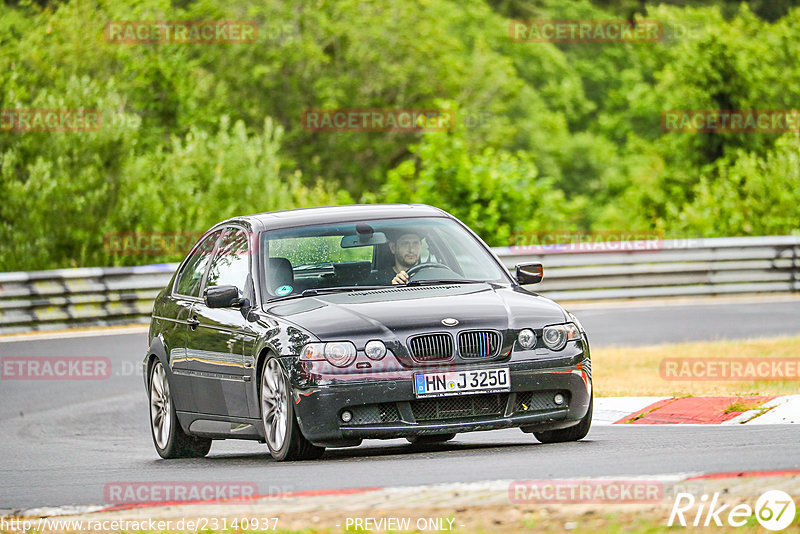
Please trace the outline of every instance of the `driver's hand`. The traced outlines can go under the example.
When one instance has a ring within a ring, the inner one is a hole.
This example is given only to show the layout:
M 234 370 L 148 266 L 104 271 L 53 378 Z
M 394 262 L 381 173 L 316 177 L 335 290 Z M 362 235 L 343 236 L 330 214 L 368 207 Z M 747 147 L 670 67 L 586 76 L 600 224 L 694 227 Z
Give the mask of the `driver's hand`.
M 394 285 L 402 284 L 406 284 L 408 282 L 409 278 L 408 274 L 404 271 L 400 271 L 392 280 L 391 283 Z

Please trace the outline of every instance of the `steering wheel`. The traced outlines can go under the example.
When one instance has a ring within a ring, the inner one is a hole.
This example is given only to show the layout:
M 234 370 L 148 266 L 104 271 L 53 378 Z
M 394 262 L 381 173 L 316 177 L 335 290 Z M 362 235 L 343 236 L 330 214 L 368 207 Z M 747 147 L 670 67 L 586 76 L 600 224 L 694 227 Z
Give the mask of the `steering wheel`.
M 428 262 L 426 263 L 422 263 L 409 268 L 406 272 L 409 277 L 409 279 L 417 273 L 422 270 L 428 268 L 442 268 L 447 270 L 452 271 L 452 269 L 446 265 L 436 262 Z

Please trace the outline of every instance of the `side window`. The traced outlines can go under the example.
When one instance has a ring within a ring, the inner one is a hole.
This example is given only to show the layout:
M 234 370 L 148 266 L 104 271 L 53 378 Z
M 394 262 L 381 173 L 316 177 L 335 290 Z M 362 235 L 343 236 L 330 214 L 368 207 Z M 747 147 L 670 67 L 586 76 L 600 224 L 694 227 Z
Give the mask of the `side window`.
M 216 242 L 221 234 L 221 229 L 206 237 L 192 253 L 178 277 L 175 293 L 183 295 L 199 297 L 203 276 L 211 258 Z
M 240 229 L 228 229 L 221 241 L 217 252 L 210 268 L 205 287 L 210 287 L 226 285 L 235 285 L 242 293 L 246 288 L 246 282 L 249 271 L 249 258 L 247 233 Z

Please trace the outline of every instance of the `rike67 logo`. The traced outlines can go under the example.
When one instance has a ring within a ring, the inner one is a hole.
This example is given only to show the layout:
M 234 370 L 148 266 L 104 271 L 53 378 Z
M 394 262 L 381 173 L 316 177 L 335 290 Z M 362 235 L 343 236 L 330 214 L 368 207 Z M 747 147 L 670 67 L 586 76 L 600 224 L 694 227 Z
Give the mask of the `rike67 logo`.
M 745 503 L 735 505 L 719 503 L 719 493 L 714 493 L 710 499 L 707 494 L 703 494 L 698 500 L 690 493 L 677 493 L 667 526 L 678 524 L 685 527 L 690 525 L 695 527 L 722 526 L 740 527 L 748 524 L 753 516 L 762 527 L 771 531 L 780 531 L 785 529 L 793 523 L 795 518 L 796 506 L 791 496 L 782 490 L 771 490 L 762 494 L 757 500 L 754 508 Z

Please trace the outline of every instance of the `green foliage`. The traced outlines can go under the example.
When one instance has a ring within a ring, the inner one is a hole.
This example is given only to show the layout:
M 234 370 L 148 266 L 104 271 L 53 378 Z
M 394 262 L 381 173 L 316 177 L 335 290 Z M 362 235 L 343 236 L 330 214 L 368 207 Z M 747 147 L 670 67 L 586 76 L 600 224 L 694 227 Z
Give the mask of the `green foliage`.
M 411 148 L 414 158 L 404 162 L 390 172 L 379 198 L 388 202 L 407 203 L 429 203 L 446 210 L 465 222 L 489 244 L 499 246 L 508 246 L 519 233 L 566 228 L 569 222 L 567 218 L 572 206 L 564 199 L 564 194 L 552 187 L 552 180 L 538 177 L 536 167 L 529 155 L 521 151 L 515 154 L 487 147 L 481 152 L 468 151 L 464 138 L 464 128 L 460 127 L 453 132 L 431 132 L 426 134 L 420 144 Z
M 230 215 L 294 207 L 358 201 L 425 202 L 451 211 L 492 244 L 504 245 L 515 233 L 556 229 L 661 231 L 675 236 L 752 235 L 800 230 L 797 134 L 744 133 L 710 134 L 664 132 L 660 125 L 661 113 L 673 109 L 800 109 L 800 9 L 791 1 L 752 1 L 640 2 L 529 0 L 398 0 L 387 4 L 354 0 L 201 0 L 182 2 L 163 0 L 69 0 L 54 2 L 0 2 L 0 108 L 97 108 L 103 113 L 102 128 L 85 132 L 0 132 L 0 270 L 156 262 L 177 257 L 108 255 L 103 246 L 105 234 L 119 232 L 197 232 Z M 509 39 L 509 19 L 613 19 L 627 16 L 659 20 L 665 27 L 665 39 L 656 43 L 523 43 Z M 313 108 L 427 109 L 445 106 L 455 109 L 457 129 L 445 133 L 311 132 L 301 126 L 302 111 Z M 125 20 L 214 20 L 254 20 L 260 29 L 256 44 L 113 44 L 102 36 L 106 22 Z
M 644 13 L 645 10 L 664 3 L 683 6 L 718 6 L 727 17 L 733 17 L 741 8 L 743 4 L 748 5 L 753 12 L 768 21 L 774 21 L 785 15 L 794 7 L 800 5 L 799 0 L 750 0 L 746 2 L 739 0 L 666 0 L 612 0 L 594 0 L 596 4 L 604 9 L 608 9 L 623 16 L 630 16 L 637 13 Z
M 725 160 L 719 163 L 719 171 L 710 178 L 704 178 L 696 189 L 694 202 L 684 206 L 678 217 L 671 221 L 671 227 L 680 232 L 691 232 L 710 237 L 720 235 L 781 235 L 799 231 L 798 214 L 800 203 L 800 138 L 795 134 L 787 134 L 763 157 L 751 152 L 740 151 L 732 161 Z
M 302 185 L 299 172 L 283 172 L 278 154 L 282 129 L 267 118 L 262 128 L 249 134 L 241 120 L 232 125 L 225 115 L 212 133 L 193 126 L 185 136 L 173 136 L 165 146 L 139 153 L 136 149 L 141 120 L 135 115 L 114 114 L 109 117 L 114 124 L 89 133 L 19 133 L 17 143 L 0 154 L 1 170 L 0 195 L 4 200 L 0 222 L 0 238 L 5 252 L 0 256 L 0 270 L 37 269 L 46 266 L 111 265 L 177 260 L 179 256 L 110 255 L 105 246 L 110 236 L 128 232 L 151 233 L 200 233 L 221 219 L 241 214 L 348 201 L 347 197 L 333 195 L 321 185 L 310 187 Z M 100 87 L 87 79 L 72 79 L 61 98 L 42 93 L 35 105 L 42 108 L 75 108 L 77 96 L 99 109 L 115 109 L 120 103 L 111 86 Z

